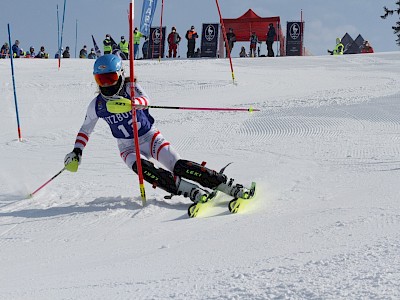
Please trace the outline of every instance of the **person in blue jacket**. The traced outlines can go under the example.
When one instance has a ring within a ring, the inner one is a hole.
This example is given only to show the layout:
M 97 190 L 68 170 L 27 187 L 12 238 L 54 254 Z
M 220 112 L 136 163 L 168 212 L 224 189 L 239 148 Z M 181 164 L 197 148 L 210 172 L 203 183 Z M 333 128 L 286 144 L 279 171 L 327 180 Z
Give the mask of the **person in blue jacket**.
M 237 198 L 248 198 L 250 191 L 239 184 L 233 184 L 233 179 L 228 181 L 226 175 L 207 168 L 202 164 L 182 159 L 178 153 L 155 126 L 155 121 L 149 110 L 150 98 L 141 86 L 135 79 L 134 87 L 135 93 L 134 102 L 136 107 L 142 171 L 144 179 L 155 187 L 158 187 L 173 195 L 182 195 L 189 198 L 195 203 L 206 200 L 212 191 L 206 189 L 218 190 Z M 82 159 L 82 153 L 89 140 L 98 120 L 102 119 L 109 125 L 112 135 L 116 138 L 121 157 L 127 166 L 136 173 L 138 172 L 135 149 L 132 124 L 132 111 L 116 114 L 108 112 L 106 105 L 108 101 L 123 98 L 131 99 L 131 86 L 130 79 L 125 77 L 121 57 L 111 54 L 100 56 L 95 62 L 93 73 L 100 92 L 89 104 L 84 121 L 76 137 L 73 151 L 67 154 L 64 160 L 65 167 L 68 171 L 76 172 Z M 166 169 L 156 167 L 150 159 L 157 161 L 163 165 Z
M 15 58 L 19 58 L 21 54 L 21 50 L 19 46 L 20 44 L 19 40 L 16 40 L 13 46 L 12 45 L 12 49 L 13 57 Z

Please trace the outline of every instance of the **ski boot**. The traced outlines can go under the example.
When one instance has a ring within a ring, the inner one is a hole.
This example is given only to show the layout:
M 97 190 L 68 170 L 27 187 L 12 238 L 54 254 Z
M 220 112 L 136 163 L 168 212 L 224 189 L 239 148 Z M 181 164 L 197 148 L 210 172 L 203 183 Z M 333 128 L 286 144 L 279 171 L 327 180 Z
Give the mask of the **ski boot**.
M 251 198 L 253 198 L 255 194 L 256 185 L 253 181 L 250 188 L 243 187 L 243 185 L 237 184 L 233 185 L 233 179 L 230 179 L 228 183 L 223 183 L 218 186 L 217 189 L 218 190 L 233 197 L 233 200 L 230 201 L 228 205 L 229 210 L 231 213 L 235 213 L 239 212 L 239 209 L 243 209 L 247 204 Z
M 191 201 L 195 203 L 195 204 L 200 203 L 204 203 L 208 201 L 210 194 L 210 193 L 202 189 L 197 185 L 179 178 L 177 180 L 177 195 L 182 195 L 185 197 L 189 197 Z
M 249 189 L 240 184 L 233 184 L 234 179 L 231 178 L 227 183 L 222 183 L 215 189 L 219 191 L 220 191 L 237 199 L 237 198 L 248 199 L 252 196 L 251 193 L 251 189 Z

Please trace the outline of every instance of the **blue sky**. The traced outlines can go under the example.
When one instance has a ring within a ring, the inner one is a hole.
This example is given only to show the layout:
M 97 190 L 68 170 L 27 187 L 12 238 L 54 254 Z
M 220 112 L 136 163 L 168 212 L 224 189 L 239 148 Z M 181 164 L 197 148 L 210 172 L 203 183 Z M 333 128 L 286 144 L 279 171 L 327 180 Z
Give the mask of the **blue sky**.
M 395 42 L 396 38 L 391 28 L 398 19 L 397 15 L 383 21 L 380 16 L 383 12 L 383 6 L 395 7 L 395 0 L 342 0 L 336 1 L 308 0 L 219 0 L 223 17 L 228 18 L 234 18 L 239 17 L 251 7 L 259 16 L 281 16 L 282 28 L 286 29 L 286 21 L 300 20 L 300 11 L 303 10 L 305 24 L 305 45 L 313 55 L 326 55 L 326 49 L 334 47 L 336 37 L 341 37 L 347 32 L 355 39 L 360 32 L 365 39 L 369 40 L 376 51 L 383 52 L 400 50 Z M 56 6 L 59 5 L 60 19 L 62 16 L 63 0 L 41 0 L 37 1 L 19 0 L 17 5 L 11 1 L 2 1 L 0 15 L 0 43 L 8 42 L 7 23 L 11 24 L 12 40 L 19 39 L 21 43 L 21 47 L 26 50 L 32 45 L 37 49 L 43 44 L 52 57 L 57 50 L 57 23 Z M 66 17 L 64 29 L 63 46 L 70 45 L 72 57 L 75 52 L 75 26 L 78 19 L 78 34 L 77 53 L 84 44 L 92 48 L 91 34 L 95 36 L 96 40 L 100 45 L 106 33 L 110 33 L 118 43 L 120 35 L 128 36 L 128 24 L 127 11 L 130 1 L 80 0 L 67 0 Z M 215 22 L 219 20 L 215 0 L 165 0 L 163 22 L 167 27 L 169 33 L 171 26 L 175 26 L 182 37 L 192 24 L 199 30 L 202 23 Z M 141 15 L 142 0 L 135 0 L 135 25 L 139 26 Z M 161 0 L 159 1 L 153 25 L 160 26 Z M 241 48 L 236 46 L 234 54 Z M 266 48 L 264 43 L 262 50 Z M 187 51 L 181 51 L 182 55 Z M 186 46 L 185 42 L 181 48 Z

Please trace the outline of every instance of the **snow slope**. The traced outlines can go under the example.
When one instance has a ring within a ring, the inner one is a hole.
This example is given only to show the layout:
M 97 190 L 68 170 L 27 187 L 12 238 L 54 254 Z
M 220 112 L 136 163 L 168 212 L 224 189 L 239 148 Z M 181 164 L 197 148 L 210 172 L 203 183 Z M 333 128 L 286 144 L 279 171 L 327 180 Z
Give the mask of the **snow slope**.
M 63 60 L 59 71 L 55 60 L 15 60 L 15 69 L 23 142 L 18 142 L 9 60 L 0 60 L 1 129 L 0 134 L 0 287 L 1 299 L 400 299 L 400 207 L 399 203 L 400 147 L 400 52 L 368 55 L 279 58 L 233 59 L 237 85 L 232 85 L 228 60 L 137 61 L 135 70 L 139 80 L 151 97 L 154 105 L 229 107 L 254 107 L 262 110 L 251 114 L 241 113 L 151 110 L 159 128 L 184 158 L 206 163 L 215 170 L 233 161 L 225 173 L 244 184 L 257 180 L 258 190 L 256 199 L 244 214 L 230 215 L 226 207 L 229 199 L 223 196 L 216 199 L 215 205 L 204 218 L 190 219 L 185 214 L 190 201 L 182 196 L 165 201 L 163 191 L 146 186 L 148 205 L 142 209 L 137 178 L 121 161 L 116 144 L 104 122 L 99 121 L 84 154 L 78 173 L 63 173 L 31 199 L 25 197 L 62 169 L 65 154 L 72 150 L 76 134 L 83 120 L 87 105 L 97 92 L 91 73 L 93 60 Z

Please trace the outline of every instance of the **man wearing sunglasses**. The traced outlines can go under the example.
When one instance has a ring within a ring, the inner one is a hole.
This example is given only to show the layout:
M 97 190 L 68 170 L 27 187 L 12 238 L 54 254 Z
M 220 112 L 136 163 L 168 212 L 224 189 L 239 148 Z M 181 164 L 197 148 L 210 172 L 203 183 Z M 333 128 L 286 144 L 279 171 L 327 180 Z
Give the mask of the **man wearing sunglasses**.
M 154 125 L 154 118 L 150 115 L 149 108 L 150 100 L 144 89 L 135 81 L 135 96 L 134 101 L 137 111 L 138 130 L 142 167 L 144 179 L 155 187 L 158 187 L 174 195 L 182 195 L 190 198 L 194 203 L 207 201 L 211 192 L 203 188 L 218 190 L 237 198 L 247 198 L 250 190 L 240 185 L 233 185 L 233 179 L 228 181 L 226 176 L 197 163 L 182 159 L 177 152 Z M 99 93 L 89 104 L 84 122 L 77 135 L 73 151 L 67 154 L 64 161 L 65 168 L 72 172 L 76 172 L 81 161 L 82 153 L 99 118 L 105 120 L 109 126 L 114 137 L 116 138 L 121 157 L 129 168 L 137 173 L 137 167 L 132 124 L 132 112 L 115 114 L 108 111 L 106 105 L 108 101 L 124 98 L 131 99 L 130 90 L 130 79 L 125 77 L 121 58 L 111 53 L 100 57 L 95 61 L 93 74 L 99 89 Z M 168 170 L 157 168 L 149 161 L 150 157 L 158 161 Z M 201 187 L 193 182 L 199 183 Z

